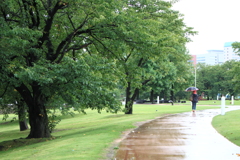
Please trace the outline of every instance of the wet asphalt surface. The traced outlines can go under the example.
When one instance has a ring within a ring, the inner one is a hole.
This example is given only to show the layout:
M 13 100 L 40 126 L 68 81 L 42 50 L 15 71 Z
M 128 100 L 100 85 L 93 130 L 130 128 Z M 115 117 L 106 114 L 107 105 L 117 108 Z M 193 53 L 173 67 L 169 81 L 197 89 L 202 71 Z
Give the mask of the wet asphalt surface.
M 240 153 L 240 147 L 239 147 L 232 143 L 222 136 L 212 127 L 211 122 L 213 117 L 217 115 L 221 114 L 220 109 L 210 109 L 212 110 L 196 111 L 195 113 L 191 112 L 184 113 L 171 115 L 155 119 L 140 126 L 134 130 L 121 142 L 117 151 L 115 155 L 114 160 L 240 160 L 240 156 L 236 155 Z M 225 111 L 240 109 L 240 107 L 230 107 L 225 109 Z

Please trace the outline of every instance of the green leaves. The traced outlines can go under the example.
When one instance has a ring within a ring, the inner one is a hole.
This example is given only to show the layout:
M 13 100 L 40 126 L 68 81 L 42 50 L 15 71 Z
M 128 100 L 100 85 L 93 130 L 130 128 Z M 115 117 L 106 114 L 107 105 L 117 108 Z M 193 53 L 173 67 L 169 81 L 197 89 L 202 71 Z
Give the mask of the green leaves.
M 199 67 L 197 71 L 197 79 L 198 87 L 202 89 L 200 90 L 203 91 L 210 97 L 215 98 L 218 94 L 227 95 L 225 94 L 236 95 L 238 92 L 238 83 L 234 83 L 237 82 L 239 78 L 238 76 L 239 62 L 233 61 L 228 61 L 220 65 L 208 66 L 210 65 L 199 65 Z
M 9 7 L 4 3 L 0 4 L 2 9 L 1 14 L 3 18 L 0 19 L 2 29 L 0 32 L 1 37 L 0 42 L 1 49 L 0 61 L 2 65 L 0 75 L 2 83 L 10 82 L 10 86 L 17 89 L 25 101 L 29 101 L 28 108 L 32 107 L 31 103 L 39 105 L 39 100 L 50 108 L 59 108 L 59 105 L 64 103 L 82 112 L 87 108 L 97 109 L 99 112 L 104 109 L 110 112 L 117 112 L 120 108 L 121 104 L 116 97 L 116 89 L 119 85 L 128 86 L 132 96 L 136 96 L 135 92 L 151 82 L 158 81 L 154 84 L 163 84 L 164 78 L 170 82 L 166 85 L 169 86 L 177 81 L 176 74 L 179 79 L 184 79 L 179 73 L 178 68 L 185 69 L 182 63 L 187 60 L 185 45 L 189 40 L 186 35 L 191 34 L 192 30 L 186 27 L 179 15 L 176 11 L 171 10 L 171 2 L 146 0 L 141 1 L 91 0 L 70 0 L 67 2 L 52 0 L 50 4 L 46 1 L 35 1 L 27 3 L 18 2 L 11 0 Z
M 232 46 L 235 52 L 239 55 L 240 51 L 240 42 L 235 42 L 231 44 L 233 45 Z

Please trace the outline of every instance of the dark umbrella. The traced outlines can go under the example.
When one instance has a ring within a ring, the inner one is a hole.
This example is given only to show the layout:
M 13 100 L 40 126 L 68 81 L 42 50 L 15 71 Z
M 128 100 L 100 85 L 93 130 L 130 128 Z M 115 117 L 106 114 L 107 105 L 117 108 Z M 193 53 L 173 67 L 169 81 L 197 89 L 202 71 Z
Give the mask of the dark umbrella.
M 197 87 L 189 87 L 184 91 L 194 91 L 199 90 Z

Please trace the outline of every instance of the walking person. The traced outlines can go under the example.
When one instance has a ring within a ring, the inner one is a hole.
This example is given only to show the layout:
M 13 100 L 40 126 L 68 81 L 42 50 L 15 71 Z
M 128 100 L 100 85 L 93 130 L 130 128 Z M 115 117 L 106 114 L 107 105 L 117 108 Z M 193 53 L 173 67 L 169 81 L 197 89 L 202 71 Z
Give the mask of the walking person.
M 192 91 L 192 94 L 190 99 L 192 103 L 192 110 L 194 113 L 196 109 L 196 105 L 198 101 L 198 97 L 196 89 L 195 91 Z

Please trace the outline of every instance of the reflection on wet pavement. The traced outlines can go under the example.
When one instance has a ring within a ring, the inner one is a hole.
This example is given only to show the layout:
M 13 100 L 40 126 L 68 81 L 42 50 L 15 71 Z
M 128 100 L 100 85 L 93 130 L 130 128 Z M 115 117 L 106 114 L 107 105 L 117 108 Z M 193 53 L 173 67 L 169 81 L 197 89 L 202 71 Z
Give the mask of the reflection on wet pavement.
M 144 124 L 130 133 L 121 143 L 117 152 L 114 159 L 117 160 L 232 160 L 236 159 L 240 160 L 236 153 L 240 153 L 240 147 L 233 144 L 216 132 L 216 130 L 211 126 L 211 121 L 214 116 L 219 114 L 219 110 L 212 110 L 198 111 L 195 113 L 190 112 L 186 113 L 171 115 L 154 120 Z M 231 108 L 228 110 L 240 109 L 239 107 L 237 108 Z

